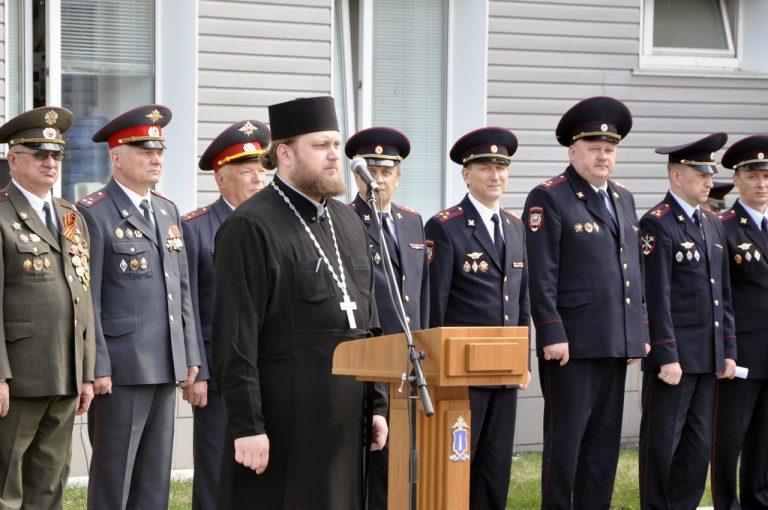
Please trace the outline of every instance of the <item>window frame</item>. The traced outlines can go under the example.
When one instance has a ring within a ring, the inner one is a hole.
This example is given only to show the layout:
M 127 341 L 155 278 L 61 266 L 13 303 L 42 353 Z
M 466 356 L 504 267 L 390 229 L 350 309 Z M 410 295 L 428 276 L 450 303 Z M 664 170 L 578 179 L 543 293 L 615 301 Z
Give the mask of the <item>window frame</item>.
M 733 33 L 725 0 L 718 0 L 721 12 L 725 34 L 730 49 L 726 50 L 695 48 L 654 47 L 654 6 L 655 0 L 642 0 L 641 5 L 641 15 L 639 69 L 676 69 L 680 70 L 697 69 L 710 70 L 714 69 L 725 70 L 736 70 L 740 68 L 741 29 L 743 16 L 743 2 L 736 0 L 736 20 L 733 24 L 736 28 L 736 34 Z

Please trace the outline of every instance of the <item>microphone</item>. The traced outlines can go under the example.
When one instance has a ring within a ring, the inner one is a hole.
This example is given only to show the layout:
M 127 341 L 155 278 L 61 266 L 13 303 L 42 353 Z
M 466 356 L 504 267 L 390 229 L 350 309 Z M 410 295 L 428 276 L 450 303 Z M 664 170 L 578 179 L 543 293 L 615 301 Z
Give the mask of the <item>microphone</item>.
M 350 162 L 350 170 L 361 178 L 371 191 L 375 192 L 379 192 L 380 188 L 375 179 L 368 169 L 366 161 L 360 157 L 355 157 Z

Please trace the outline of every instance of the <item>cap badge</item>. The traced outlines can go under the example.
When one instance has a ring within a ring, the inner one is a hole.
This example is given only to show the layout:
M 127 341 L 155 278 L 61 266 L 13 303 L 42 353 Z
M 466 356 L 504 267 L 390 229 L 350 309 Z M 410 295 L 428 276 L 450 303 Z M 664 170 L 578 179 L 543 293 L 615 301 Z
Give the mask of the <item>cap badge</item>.
M 764 153 L 761 152 L 757 154 L 757 158 L 763 160 L 765 156 Z
M 382 154 L 383 152 L 383 148 L 381 145 L 377 145 L 374 149 L 376 154 Z
M 56 137 L 57 133 L 55 129 L 48 127 L 50 128 L 45 128 L 42 133 L 43 133 L 43 137 L 46 139 L 56 139 Z
M 255 152 L 257 151 L 256 146 L 252 143 L 247 143 L 243 145 L 243 151 L 249 153 Z
M 156 124 L 158 120 L 162 119 L 164 118 L 162 114 L 156 108 L 144 117 L 148 118 L 153 124 Z
M 490 148 L 491 153 L 495 153 L 494 154 L 498 152 L 498 146 L 496 145 L 491 145 Z
M 156 126 L 150 126 L 148 129 L 148 136 L 157 137 L 161 136 L 160 135 L 160 129 Z
M 45 114 L 45 121 L 48 125 L 52 125 L 56 123 L 59 115 L 56 111 L 52 110 L 51 110 Z
M 606 123 L 602 123 L 600 127 L 600 130 L 604 132 L 608 131 L 608 125 Z
M 243 132 L 246 136 L 250 136 L 253 132 L 258 130 L 258 128 L 251 123 L 249 119 L 238 130 L 238 131 Z
M 710 155 L 710 159 L 711 161 L 715 161 L 716 157 L 716 153 L 714 152 L 713 151 Z

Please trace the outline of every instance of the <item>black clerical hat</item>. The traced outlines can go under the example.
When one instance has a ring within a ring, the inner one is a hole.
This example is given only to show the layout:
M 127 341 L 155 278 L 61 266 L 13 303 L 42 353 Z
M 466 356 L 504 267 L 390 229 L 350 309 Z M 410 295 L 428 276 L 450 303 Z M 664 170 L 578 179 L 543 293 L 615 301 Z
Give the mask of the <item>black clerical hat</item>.
M 61 134 L 69 129 L 73 122 L 74 117 L 72 112 L 64 108 L 44 106 L 23 113 L 11 119 L 0 128 L 0 143 L 8 143 L 10 147 L 17 145 L 23 145 L 38 149 L 50 151 L 63 151 L 64 140 Z
M 598 96 L 583 100 L 568 110 L 561 118 L 556 129 L 556 138 L 561 145 L 568 147 L 580 139 L 593 140 L 603 140 L 618 143 L 628 134 L 632 126 L 632 117 L 631 113 L 624 103 L 611 97 Z
M 655 152 L 659 154 L 667 154 L 669 163 L 678 163 L 690 166 L 701 172 L 713 174 L 717 173 L 716 162 L 716 152 L 723 147 L 727 140 L 727 133 L 717 132 L 691 143 L 674 146 L 657 148 Z
M 449 154 L 452 161 L 463 166 L 475 162 L 494 162 L 506 164 L 511 163 L 511 157 L 517 150 L 518 142 L 514 134 L 509 129 L 498 127 L 486 127 L 469 132 L 454 143 Z
M 386 127 L 372 127 L 360 131 L 349 138 L 345 146 L 345 154 L 351 159 L 355 157 L 363 157 L 369 166 L 397 166 L 410 154 L 410 142 L 404 134 L 392 128 Z
M 128 111 L 118 116 L 98 130 L 92 137 L 93 142 L 107 142 L 110 149 L 120 145 L 132 145 L 147 148 L 165 149 L 163 129 L 171 120 L 172 112 L 167 106 L 155 104 L 141 106 Z
M 768 136 L 764 135 L 754 135 L 742 139 L 733 144 L 724 154 L 721 162 L 724 167 L 736 170 L 768 170 Z
M 235 161 L 242 162 L 260 157 L 268 148 L 270 141 L 270 129 L 264 124 L 256 120 L 244 120 L 235 123 L 228 127 L 212 141 L 201 157 L 199 163 L 199 168 L 203 170 L 217 170 L 224 165 Z
M 339 131 L 333 98 L 329 96 L 319 96 L 321 97 L 300 98 L 289 101 L 268 106 L 271 132 L 273 140 L 281 140 L 308 133 L 323 131 Z

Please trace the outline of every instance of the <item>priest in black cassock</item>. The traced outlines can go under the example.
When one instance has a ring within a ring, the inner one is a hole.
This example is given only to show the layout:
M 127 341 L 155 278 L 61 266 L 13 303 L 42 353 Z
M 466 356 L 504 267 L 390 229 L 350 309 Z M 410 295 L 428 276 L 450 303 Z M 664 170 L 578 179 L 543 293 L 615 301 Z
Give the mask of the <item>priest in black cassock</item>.
M 364 226 L 347 206 L 331 198 L 346 191 L 340 175 L 340 136 L 332 97 L 301 98 L 268 107 L 273 141 L 262 162 L 266 169 L 278 168 L 272 183 L 233 212 L 218 232 L 215 245 L 214 302 L 212 342 L 215 371 L 229 422 L 218 496 L 218 509 L 262 509 L 363 510 L 363 469 L 364 449 L 381 449 L 387 439 L 386 398 L 379 392 L 366 399 L 363 384 L 349 377 L 331 375 L 333 349 L 342 341 L 370 336 L 378 330 L 371 263 Z M 366 400 L 373 416 L 366 420 Z

